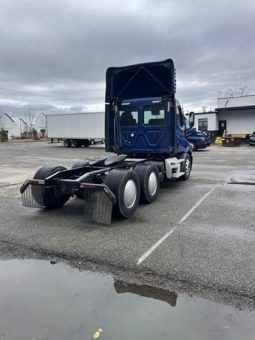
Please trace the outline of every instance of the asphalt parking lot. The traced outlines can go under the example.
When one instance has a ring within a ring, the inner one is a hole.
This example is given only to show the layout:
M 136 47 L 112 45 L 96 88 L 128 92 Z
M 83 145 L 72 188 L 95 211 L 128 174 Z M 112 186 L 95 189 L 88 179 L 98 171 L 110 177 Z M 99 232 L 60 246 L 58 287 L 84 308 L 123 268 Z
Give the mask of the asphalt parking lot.
M 255 156 L 255 147 L 244 146 L 236 148 L 227 148 L 214 146 L 206 150 L 195 152 L 193 171 L 188 182 L 177 181 L 164 184 L 157 201 L 150 205 L 140 205 L 134 217 L 128 220 L 113 220 L 110 226 L 97 225 L 87 221 L 84 217 L 84 202 L 73 198 L 60 210 L 44 211 L 22 207 L 19 191 L 20 184 L 27 178 L 32 177 L 39 166 L 46 164 L 55 164 L 69 167 L 78 160 L 98 155 L 105 151 L 98 147 L 83 149 L 66 149 L 60 144 L 49 144 L 45 142 L 0 144 L 1 161 L 0 166 L 0 253 L 2 257 L 17 256 L 19 248 L 24 250 L 19 255 L 27 258 L 26 251 L 73 259 L 89 260 L 95 263 L 113 267 L 123 271 L 130 270 L 141 273 L 151 273 L 168 279 L 206 288 L 211 288 L 251 298 L 255 297 Z

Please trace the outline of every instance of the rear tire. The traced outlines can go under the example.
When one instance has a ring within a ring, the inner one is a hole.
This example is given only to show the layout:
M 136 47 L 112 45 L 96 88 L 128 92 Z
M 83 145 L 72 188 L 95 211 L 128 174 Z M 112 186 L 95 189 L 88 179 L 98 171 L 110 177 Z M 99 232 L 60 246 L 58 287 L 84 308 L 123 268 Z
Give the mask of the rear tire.
M 84 166 L 88 165 L 88 162 L 82 160 L 80 161 L 79 161 L 73 164 L 72 168 L 71 169 L 79 168 Z
M 87 138 L 86 141 L 85 139 L 83 143 L 84 147 L 89 147 L 91 143 L 90 142 Z
M 64 145 L 64 147 L 70 148 L 71 146 L 71 141 L 69 139 L 65 139 L 63 143 Z
M 113 208 L 113 213 L 118 216 L 124 218 L 129 218 L 134 214 L 139 203 L 140 195 L 140 183 L 139 178 L 136 172 L 132 170 L 120 170 L 114 169 L 106 176 L 105 183 L 115 195 L 117 201 Z
M 135 171 L 138 175 L 140 180 L 141 192 L 141 194 L 140 201 L 144 203 L 151 203 L 155 201 L 157 199 L 160 185 L 159 173 L 158 168 L 154 165 L 149 165 L 139 164 L 135 167 Z
M 75 148 L 79 148 L 81 145 L 80 141 L 75 139 L 73 140 L 72 141 L 72 146 Z
M 53 209 L 62 207 L 65 203 L 69 200 L 70 196 L 66 194 L 64 194 L 55 188 L 53 187 L 48 187 L 50 188 L 44 187 L 43 190 L 42 195 L 38 195 L 38 190 L 36 190 L 36 188 L 32 186 L 31 188 L 33 197 L 37 203 L 44 206 L 49 209 Z M 34 178 L 35 179 L 39 179 L 43 180 L 50 176 L 59 171 L 66 170 L 66 168 L 62 166 L 44 166 L 40 168 L 39 168 L 37 172 L 35 173 Z

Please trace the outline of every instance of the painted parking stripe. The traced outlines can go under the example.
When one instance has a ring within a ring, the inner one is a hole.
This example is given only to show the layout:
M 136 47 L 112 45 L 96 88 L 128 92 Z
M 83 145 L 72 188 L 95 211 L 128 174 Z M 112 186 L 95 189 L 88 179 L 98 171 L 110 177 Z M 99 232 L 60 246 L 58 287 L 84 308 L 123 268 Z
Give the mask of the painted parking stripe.
M 200 199 L 198 201 L 187 213 L 188 214 L 184 215 L 174 228 L 173 228 L 168 232 L 151 247 L 138 259 L 137 264 L 138 265 L 142 264 L 163 242 L 185 221 L 198 207 L 215 189 L 215 187 L 208 192 Z

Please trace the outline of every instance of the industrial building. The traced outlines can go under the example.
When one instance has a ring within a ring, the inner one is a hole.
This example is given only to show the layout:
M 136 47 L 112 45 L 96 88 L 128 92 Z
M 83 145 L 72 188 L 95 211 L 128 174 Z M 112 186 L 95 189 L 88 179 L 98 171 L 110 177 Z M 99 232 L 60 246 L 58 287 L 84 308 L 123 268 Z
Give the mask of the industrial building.
M 19 117 L 12 117 L 6 113 L 0 113 L 0 130 L 2 129 L 6 131 L 8 139 L 19 138 L 27 138 L 33 136 L 32 131 L 36 131 L 39 138 L 45 138 L 47 134 L 46 117 L 44 113 L 40 113 L 30 122 L 32 123 L 27 123 L 23 118 Z
M 220 136 L 225 129 L 231 134 L 251 134 L 255 129 L 255 95 L 250 95 L 248 96 L 237 97 L 223 98 L 219 98 L 217 103 L 217 107 L 216 111 L 218 115 L 219 133 Z
M 252 134 L 253 131 L 255 131 L 255 95 L 248 95 L 246 96 L 234 97 L 222 98 L 218 98 L 217 103 L 217 107 L 215 111 L 195 113 L 195 123 L 194 127 L 200 130 L 205 131 L 209 131 L 212 137 L 212 139 L 217 136 L 222 136 L 225 130 L 226 130 L 228 134 L 238 135 L 242 135 L 244 136 Z
M 21 118 L 16 118 L 18 119 L 13 118 L 9 115 L 6 113 L 0 113 L 0 129 L 2 129 L 6 131 L 8 139 L 20 137 L 23 131 L 25 131 L 26 128 L 25 123 Z

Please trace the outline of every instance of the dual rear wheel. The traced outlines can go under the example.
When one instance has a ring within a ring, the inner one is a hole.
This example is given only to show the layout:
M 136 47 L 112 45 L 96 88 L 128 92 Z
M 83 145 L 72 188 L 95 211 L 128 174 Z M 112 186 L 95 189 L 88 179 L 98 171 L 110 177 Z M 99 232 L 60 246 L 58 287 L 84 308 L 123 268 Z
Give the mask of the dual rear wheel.
M 104 181 L 104 182 L 114 194 L 116 198 L 116 203 L 113 207 L 113 212 L 114 214 L 123 218 L 128 218 L 134 215 L 139 202 L 148 203 L 152 203 L 157 199 L 160 185 L 160 178 L 159 171 L 156 165 L 152 164 L 137 164 L 134 169 L 114 169 L 109 172 Z M 49 188 L 45 187 L 40 198 L 37 194 L 36 190 L 32 191 L 33 196 L 37 203 L 51 209 L 60 207 L 66 203 L 71 196 L 64 194 L 55 188 Z M 59 166 L 52 167 L 44 166 L 37 171 L 34 177 L 36 179 L 45 179 L 51 175 L 59 171 L 66 170 L 66 168 Z M 184 164 L 185 170 L 185 179 L 189 178 L 190 170 L 190 157 L 186 158 Z M 86 165 L 86 162 L 82 161 L 74 164 L 73 168 L 78 168 Z M 76 195 L 79 198 L 83 198 L 82 192 L 77 192 Z
M 151 203 L 155 201 L 157 199 L 160 185 L 159 174 L 158 168 L 154 165 L 152 165 L 138 164 L 134 169 L 137 174 L 138 174 L 140 181 L 141 193 L 141 197 L 140 201 L 143 203 Z
M 107 176 L 104 182 L 114 194 L 116 198 L 116 203 L 113 207 L 113 213 L 118 216 L 124 218 L 128 218 L 132 216 L 135 212 L 140 199 L 140 182 L 137 173 L 132 170 L 113 169 Z
M 107 176 L 104 183 L 109 187 L 116 197 L 116 203 L 113 207 L 114 214 L 123 218 L 128 218 L 132 216 L 135 212 L 138 205 L 140 201 L 146 203 L 151 203 L 157 199 L 159 188 L 159 173 L 157 167 L 153 165 L 149 165 L 139 164 L 132 170 L 115 169 L 111 171 Z
M 153 165 L 138 164 L 134 170 L 118 169 L 113 169 L 106 177 L 104 183 L 109 187 L 116 197 L 116 203 L 113 207 L 113 213 L 118 216 L 124 218 L 129 218 L 134 214 L 140 201 L 144 203 L 151 203 L 157 199 L 159 188 L 159 173 L 157 167 Z M 37 190 L 32 188 L 32 194 L 37 203 L 49 209 L 59 208 L 67 202 L 70 196 L 62 193 L 55 188 L 44 188 L 42 193 L 39 195 Z M 59 166 L 44 166 L 37 171 L 34 178 L 43 180 L 59 171 L 66 170 L 66 168 Z M 76 168 L 84 166 L 86 163 L 82 161 L 74 164 L 72 168 Z M 76 195 L 79 198 L 83 198 L 82 192 L 77 192 Z
M 64 147 L 68 148 L 72 147 L 77 148 L 82 147 L 80 146 L 84 145 L 84 147 L 88 147 L 92 144 L 94 144 L 94 141 L 90 141 L 89 139 L 82 140 L 76 139 L 65 139 L 63 143 L 64 145 Z

